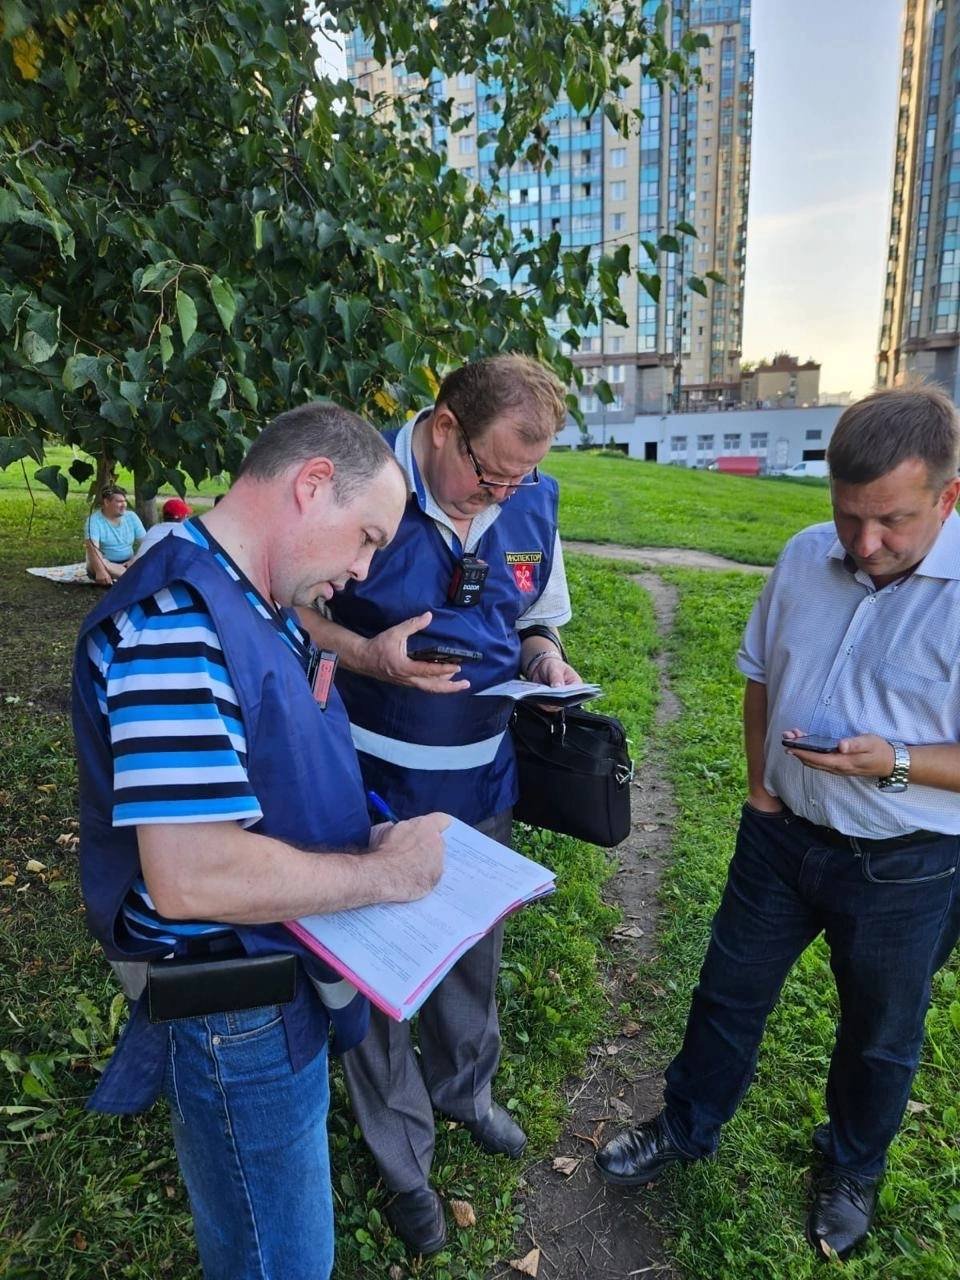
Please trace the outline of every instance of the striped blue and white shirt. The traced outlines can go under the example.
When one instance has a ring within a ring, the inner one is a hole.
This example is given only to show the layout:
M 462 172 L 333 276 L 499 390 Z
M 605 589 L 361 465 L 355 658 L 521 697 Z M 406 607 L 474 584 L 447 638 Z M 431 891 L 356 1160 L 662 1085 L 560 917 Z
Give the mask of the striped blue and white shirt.
M 115 614 L 88 636 L 87 651 L 102 713 L 107 719 L 114 760 L 113 826 L 230 821 L 250 826 L 262 818 L 262 810 L 248 778 L 246 736 L 240 708 L 225 662 L 217 630 L 202 598 L 185 584 L 175 582 L 139 604 Z M 173 944 L 178 939 L 229 932 L 229 926 L 212 922 L 166 920 L 158 914 L 139 876 L 122 908 L 125 925 L 134 937 Z M 227 574 L 244 584 L 250 606 L 273 623 L 293 651 L 305 662 L 310 643 L 290 615 L 272 610 L 202 527 L 187 522 L 177 525 L 170 536 L 184 537 L 210 549 Z

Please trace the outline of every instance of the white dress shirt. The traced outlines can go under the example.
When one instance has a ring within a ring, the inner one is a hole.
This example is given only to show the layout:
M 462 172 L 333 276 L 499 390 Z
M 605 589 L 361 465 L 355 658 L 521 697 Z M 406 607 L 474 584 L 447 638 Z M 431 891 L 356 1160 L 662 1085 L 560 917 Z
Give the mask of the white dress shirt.
M 870 777 L 843 777 L 808 768 L 782 750 L 781 734 L 792 727 L 837 738 L 873 733 L 914 746 L 960 741 L 960 518 L 955 511 L 944 523 L 933 547 L 911 576 L 877 590 L 868 574 L 855 569 L 839 542 L 832 522 L 809 527 L 788 541 L 751 614 L 736 661 L 741 673 L 767 687 L 767 724 L 764 786 L 803 818 L 854 836 L 886 838 L 921 829 L 960 835 L 960 793 L 911 784 L 903 793 L 884 793 Z

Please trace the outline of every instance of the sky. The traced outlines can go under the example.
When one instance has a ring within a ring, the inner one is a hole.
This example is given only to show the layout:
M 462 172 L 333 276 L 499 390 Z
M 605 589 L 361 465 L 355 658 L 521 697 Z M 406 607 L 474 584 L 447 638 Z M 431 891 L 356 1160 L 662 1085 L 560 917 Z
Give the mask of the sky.
M 898 89 L 901 0 L 753 0 L 752 43 L 755 53 L 753 133 L 745 292 L 743 358 L 757 360 L 781 350 L 822 363 L 820 391 L 864 393 L 873 386 L 884 282 Z
M 743 358 L 758 361 L 781 350 L 822 363 L 820 391 L 866 393 L 873 385 L 885 272 L 896 114 L 902 0 L 753 0 L 751 43 L 755 51 L 754 111 L 744 315 Z M 345 74 L 343 52 L 321 39 L 321 60 L 329 74 Z

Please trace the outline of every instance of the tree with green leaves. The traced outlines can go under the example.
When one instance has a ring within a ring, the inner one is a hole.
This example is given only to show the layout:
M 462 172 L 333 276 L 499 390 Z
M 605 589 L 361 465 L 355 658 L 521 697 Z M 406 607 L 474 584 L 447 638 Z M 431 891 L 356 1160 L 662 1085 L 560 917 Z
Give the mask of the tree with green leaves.
M 133 469 L 139 497 L 235 469 L 249 440 L 273 414 L 312 397 L 330 397 L 384 422 L 434 394 L 442 371 L 476 355 L 517 348 L 544 358 L 570 383 L 576 374 L 561 345 L 603 319 L 624 322 L 617 284 L 636 265 L 626 244 L 592 262 L 588 248 L 564 248 L 559 237 L 514 239 L 498 206 L 498 176 L 519 158 L 552 166 L 549 111 L 563 93 L 581 113 L 600 111 L 623 133 L 639 123 L 617 100 L 631 62 L 669 91 L 682 91 L 692 75 L 688 58 L 707 38 L 692 32 L 676 50 L 664 38 L 667 9 L 629 0 L 594 0 L 577 13 L 563 0 L 330 0 L 321 14 L 283 0 L 109 0 L 73 7 L 69 0 L 0 0 L 0 467 L 27 458 L 42 464 L 47 442 L 65 441 L 97 459 L 101 478 L 117 463 Z M 476 185 L 446 166 L 430 142 L 430 122 L 459 127 L 436 84 L 463 70 L 497 85 L 499 116 L 490 182 Z M 377 59 L 405 63 L 420 88 L 383 103 L 350 82 L 318 71 L 318 44 L 355 29 L 371 40 Z M 669 233 L 650 246 L 642 285 L 658 295 L 657 259 L 677 244 Z M 35 477 L 65 497 L 68 478 L 56 467 L 41 465 Z M 92 471 L 78 461 L 69 470 L 82 483 Z

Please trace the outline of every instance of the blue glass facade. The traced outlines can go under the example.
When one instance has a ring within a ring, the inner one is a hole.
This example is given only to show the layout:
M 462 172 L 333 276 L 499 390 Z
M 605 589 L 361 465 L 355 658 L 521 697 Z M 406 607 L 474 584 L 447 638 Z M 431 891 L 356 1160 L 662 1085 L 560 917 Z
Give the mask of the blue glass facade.
M 546 121 L 556 153 L 549 172 L 523 159 L 498 176 L 500 208 L 515 238 L 537 242 L 559 233 L 565 248 L 589 248 L 594 260 L 608 247 L 629 244 L 633 265 L 661 274 L 661 292 L 657 302 L 635 283 L 622 290 L 630 327 L 580 330 L 580 354 L 609 357 L 618 368 L 635 366 L 630 356 L 644 357 L 643 365 L 698 361 L 704 378 L 722 378 L 740 347 L 753 68 L 750 50 L 750 0 L 729 0 L 725 3 L 681 2 L 668 20 L 666 35 L 675 48 L 689 27 L 706 30 L 718 60 L 707 83 L 682 95 L 645 80 L 627 90 L 625 106 L 642 110 L 642 123 L 623 139 L 601 115 L 579 114 L 566 100 L 557 101 Z M 449 132 L 435 119 L 432 140 L 449 163 L 481 183 L 489 179 L 502 106 L 501 85 L 480 75 L 455 77 L 431 87 L 436 94 L 455 98 L 455 114 L 475 117 L 463 130 Z M 690 238 L 681 235 L 682 255 L 661 254 L 653 268 L 640 242 L 654 242 L 683 220 L 702 229 L 705 251 Z M 692 298 L 685 279 L 713 268 L 729 281 L 705 302 Z M 369 58 L 369 47 L 352 36 L 347 52 L 350 59 Z M 591 0 L 567 0 L 567 10 L 574 14 L 590 6 Z M 652 17 L 658 0 L 643 0 Z
M 955 396 L 960 390 L 958 347 L 960 340 L 960 0 L 905 0 L 897 139 L 893 183 L 888 264 L 881 329 L 877 380 L 883 385 L 894 385 L 905 373 L 918 373 L 943 383 Z

